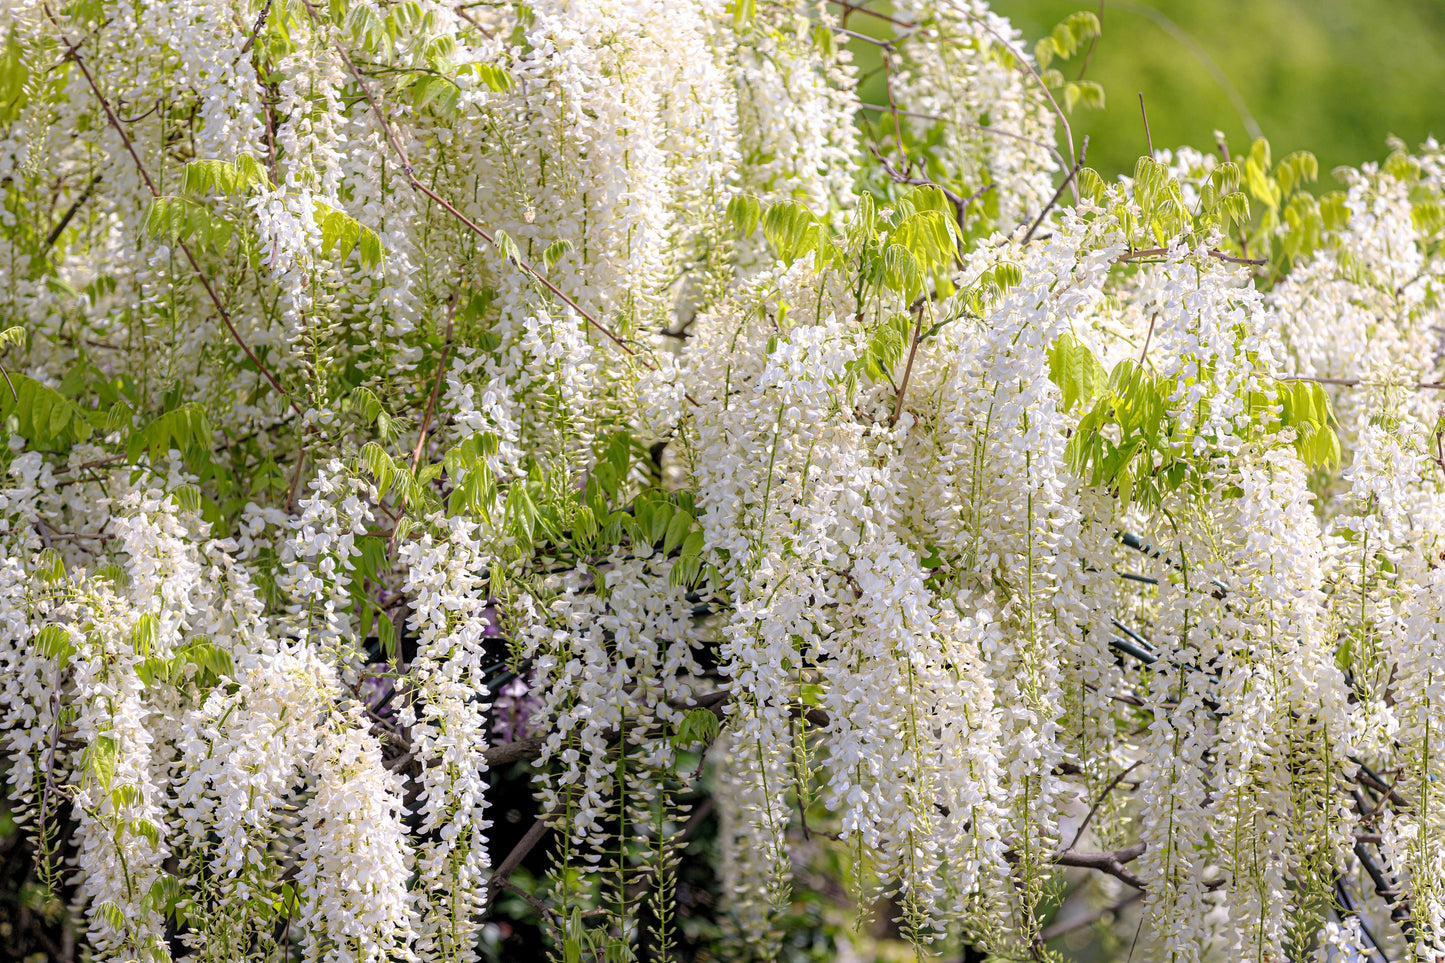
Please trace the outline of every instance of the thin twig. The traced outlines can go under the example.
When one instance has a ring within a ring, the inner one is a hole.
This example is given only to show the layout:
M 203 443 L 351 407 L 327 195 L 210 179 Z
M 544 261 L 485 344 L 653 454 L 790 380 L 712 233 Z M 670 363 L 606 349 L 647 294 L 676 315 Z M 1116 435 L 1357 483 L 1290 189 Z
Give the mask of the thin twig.
M 412 454 L 411 467 L 412 475 L 416 473 L 429 428 L 430 423 L 438 397 L 440 384 L 446 371 L 446 363 L 452 343 L 454 321 L 456 310 L 456 297 L 453 293 L 445 336 L 445 341 L 421 426 L 417 443 Z
M 918 29 L 916 24 L 905 22 L 866 7 L 850 3 L 845 0 L 826 0 L 828 2 L 845 9 L 845 13 L 860 13 L 911 31 Z
M 1205 253 L 1212 257 L 1223 262 L 1255 266 L 1262 266 L 1268 263 L 1266 259 L 1255 259 L 1238 257 L 1216 249 L 1211 249 Z M 1169 252 L 1167 248 L 1158 247 L 1127 252 L 1116 259 L 1120 262 L 1124 262 L 1167 255 Z
M 1081 853 L 1071 851 L 1057 854 L 1052 861 L 1058 865 L 1092 869 L 1107 873 L 1135 888 L 1141 890 L 1145 888 L 1144 882 L 1127 868 L 1126 864 L 1139 857 L 1145 852 L 1147 844 L 1141 841 L 1127 847 L 1107 852 L 1091 852 Z
M 1105 6 L 1105 0 L 1099 0 L 1099 4 L 1097 17 L 1100 25 L 1100 31 L 1092 39 L 1076 79 L 1076 83 L 1083 80 L 1089 68 L 1100 38 Z
M 932 186 L 940 190 L 955 208 L 959 228 L 963 229 L 966 210 L 971 203 L 992 190 L 997 186 L 996 182 L 987 184 L 965 197 L 928 177 L 926 171 L 919 177 L 904 173 L 895 167 L 873 146 L 869 144 L 869 150 L 882 166 L 886 172 L 895 182 L 917 186 Z
M 1370 386 L 1389 387 L 1392 383 L 1353 378 L 1338 378 L 1295 376 L 1281 376 L 1276 380 L 1283 381 L 1296 381 L 1346 387 Z M 1445 383 L 1437 382 L 1418 382 L 1407 385 L 1399 385 L 1399 387 L 1409 387 L 1415 390 L 1445 390 Z
M 92 196 L 94 189 L 102 180 L 101 175 L 97 174 L 93 177 L 80 196 L 71 205 L 48 234 L 42 248 L 42 252 L 47 252 L 58 240 L 80 208 Z
M 1051 209 L 1056 205 L 1065 189 L 1073 182 L 1084 165 L 1090 138 L 1086 135 L 1082 142 L 1078 158 L 1034 221 L 1023 239 L 1022 244 L 1027 245 Z
M 494 35 L 466 12 L 465 8 L 461 6 L 454 7 L 454 12 L 489 40 L 495 39 Z
M 901 414 L 904 401 L 922 332 L 922 321 L 925 304 L 920 303 L 917 308 L 912 340 L 904 372 L 895 394 L 895 404 L 889 420 L 890 429 L 896 424 Z
M 1146 333 L 1146 338 L 1142 348 L 1139 363 L 1141 367 L 1144 365 L 1147 354 L 1152 338 L 1152 334 L 1158 318 L 1158 311 L 1154 311 L 1151 316 L 1149 327 Z
M 289 485 L 286 505 L 289 512 L 293 510 L 303 466 L 307 452 L 304 445 L 298 452 Z
M 503 880 L 501 885 L 521 897 L 543 915 L 556 921 L 557 917 L 555 912 L 539 899 L 510 880 Z
M 845 27 L 840 26 L 831 28 L 834 32 L 839 33 L 854 39 L 882 48 L 888 52 L 894 49 L 892 41 L 887 40 L 854 31 Z
M 1145 130 L 1150 160 L 1154 159 L 1155 155 L 1147 114 L 1145 106 L 1144 94 L 1140 90 L 1138 97 Z
M 250 51 L 266 24 L 272 7 L 272 0 L 266 0 L 261 11 L 256 20 L 250 35 L 238 53 L 237 59 Z
M 882 48 L 882 58 L 884 70 L 885 88 L 893 121 L 895 137 L 900 156 L 906 170 L 910 163 L 902 136 L 902 126 L 892 84 L 892 49 L 891 45 Z
M 539 816 L 527 833 L 522 837 L 503 861 L 494 871 L 488 881 L 482 906 L 485 910 L 495 899 L 497 891 L 520 865 L 524 859 L 547 834 L 550 828 L 547 816 Z

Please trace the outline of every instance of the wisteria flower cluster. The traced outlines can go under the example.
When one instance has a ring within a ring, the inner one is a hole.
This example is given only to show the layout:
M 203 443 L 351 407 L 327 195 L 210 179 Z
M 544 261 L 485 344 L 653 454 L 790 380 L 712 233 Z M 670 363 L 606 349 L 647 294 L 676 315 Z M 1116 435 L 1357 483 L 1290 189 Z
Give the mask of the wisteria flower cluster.
M 1433 142 L 1339 176 L 1345 189 L 1316 197 L 1310 154 L 1160 150 L 1113 183 L 1088 168 L 1068 118 L 1102 94 L 1056 69 L 1099 39 L 1095 16 L 1074 14 L 1034 48 L 981 0 L 866 2 L 291 0 L 13 0 L 0 6 L 0 471 L 0 743 L 9 802 L 35 860 L 39 904 L 65 917 L 96 960 L 471 961 L 490 951 L 503 901 L 524 905 L 561 961 L 684 959 L 678 867 L 700 833 L 710 833 L 725 957 L 779 959 L 791 894 L 822 854 L 916 951 L 1044 960 L 1086 925 L 1146 961 L 1445 959 L 1445 345 L 1445 150 Z M 536 812 L 499 846 L 497 787 L 521 774 Z M 883 87 L 853 62 L 871 44 Z

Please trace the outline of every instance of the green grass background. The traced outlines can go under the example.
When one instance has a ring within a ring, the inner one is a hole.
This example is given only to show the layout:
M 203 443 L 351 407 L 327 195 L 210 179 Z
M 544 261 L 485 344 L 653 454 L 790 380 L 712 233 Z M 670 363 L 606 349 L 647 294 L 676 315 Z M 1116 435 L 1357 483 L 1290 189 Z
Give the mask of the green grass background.
M 1235 153 L 1249 146 L 1248 124 L 1220 79 L 1225 76 L 1279 158 L 1296 149 L 1313 150 L 1321 164 L 1321 187 L 1331 187 L 1331 169 L 1385 158 L 1389 151 L 1387 136 L 1396 135 L 1413 148 L 1431 134 L 1445 141 L 1445 0 L 1104 0 L 1102 20 L 1103 33 L 1085 76 L 1104 85 L 1107 101 L 1103 111 L 1076 110 L 1071 119 L 1077 139 L 1090 135 L 1089 164 L 1106 176 L 1132 171 L 1134 159 L 1147 149 L 1137 94 L 1143 91 L 1155 148 L 1189 144 L 1204 150 L 1214 147 L 1213 130 L 1222 129 Z M 994 0 L 992 8 L 1011 19 L 1032 43 L 1074 10 L 1100 8 L 1087 0 Z M 1061 66 L 1068 78 L 1078 75 L 1081 56 Z

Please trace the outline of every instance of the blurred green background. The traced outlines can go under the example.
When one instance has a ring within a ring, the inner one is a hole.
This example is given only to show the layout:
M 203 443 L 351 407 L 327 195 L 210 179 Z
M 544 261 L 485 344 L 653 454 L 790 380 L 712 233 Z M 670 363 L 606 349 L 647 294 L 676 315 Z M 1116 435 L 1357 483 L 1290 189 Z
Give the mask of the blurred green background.
M 1135 158 L 1147 150 L 1137 94 L 1144 92 L 1155 148 L 1188 144 L 1206 151 L 1214 146 L 1213 130 L 1223 130 L 1235 154 L 1249 147 L 1254 127 L 1269 139 L 1276 159 L 1295 149 L 1313 150 L 1320 162 L 1322 189 L 1333 187 L 1331 169 L 1384 158 L 1390 152 L 1386 140 L 1392 133 L 1414 148 L 1431 134 L 1445 140 L 1445 0 L 1105 0 L 1101 18 L 1103 33 L 1085 76 L 1104 85 L 1107 101 L 1103 111 L 1077 109 L 1070 119 L 1077 139 L 1090 134 L 1089 164 L 1107 177 L 1132 171 Z M 993 0 L 992 9 L 1010 18 L 1032 44 L 1075 9 L 1099 10 L 1100 4 L 1086 0 Z M 1068 78 L 1077 76 L 1082 56 L 1060 66 Z

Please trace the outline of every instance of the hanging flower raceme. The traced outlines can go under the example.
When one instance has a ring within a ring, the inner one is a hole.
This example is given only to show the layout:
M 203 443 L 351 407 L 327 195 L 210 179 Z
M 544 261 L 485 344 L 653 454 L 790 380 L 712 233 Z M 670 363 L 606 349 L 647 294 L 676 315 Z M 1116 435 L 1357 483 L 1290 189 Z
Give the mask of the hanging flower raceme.
M 1145 959 L 1429 957 L 1445 938 L 1445 829 L 1441 815 L 1442 442 L 1438 388 L 1445 161 L 1437 144 L 1341 175 L 1342 191 L 1314 198 L 1312 156 L 1154 151 L 1114 184 L 1089 169 L 1068 125 L 1101 92 L 1059 62 L 1090 55 L 1101 25 L 1079 12 L 1033 46 L 985 4 L 546 2 L 482 4 L 163 0 L 144 9 L 10 3 L 0 41 L 1 304 L 0 729 L 9 802 L 36 857 L 34 904 L 106 959 L 470 960 L 552 952 L 559 960 L 780 957 L 811 900 L 838 903 L 832 876 L 915 946 L 1029 959 L 1087 920 L 1118 928 Z M 821 913 L 838 955 L 886 955 Z

